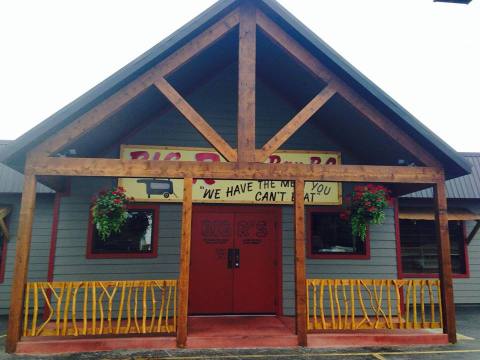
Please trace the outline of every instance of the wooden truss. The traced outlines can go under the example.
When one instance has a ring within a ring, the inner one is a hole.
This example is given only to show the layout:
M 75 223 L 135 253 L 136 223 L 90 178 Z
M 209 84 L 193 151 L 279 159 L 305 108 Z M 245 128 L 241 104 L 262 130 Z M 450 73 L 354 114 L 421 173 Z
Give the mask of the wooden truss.
M 241 2 L 238 7 L 147 71 L 42 143 L 29 153 L 25 168 L 25 182 L 22 200 L 6 350 L 13 353 L 20 338 L 22 308 L 29 258 L 37 176 L 88 176 L 185 178 L 184 189 L 179 290 L 177 344 L 181 347 L 185 346 L 187 339 L 188 290 L 192 203 L 192 178 L 295 180 L 295 256 L 296 328 L 299 345 L 307 345 L 305 309 L 305 251 L 303 185 L 306 180 L 432 184 L 435 190 L 436 219 L 441 261 L 442 302 L 444 318 L 444 332 L 448 333 L 450 342 L 456 342 L 456 337 L 448 229 L 448 220 L 446 216 L 445 180 L 441 163 L 411 137 L 370 104 L 285 31 L 250 2 Z M 224 163 L 195 163 L 172 161 L 158 161 L 88 158 L 68 158 L 51 157 L 97 127 L 150 86 L 155 86 L 228 162 Z M 334 95 L 341 96 L 385 134 L 402 146 L 424 166 L 415 167 L 344 165 L 264 164 L 265 159 L 278 149 Z M 177 91 L 166 79 L 167 76 L 236 27 L 239 26 L 239 69 L 238 88 L 237 149 L 233 149 Z M 321 91 L 260 149 L 255 147 L 255 127 L 256 35 L 257 27 L 312 73 L 327 84 Z

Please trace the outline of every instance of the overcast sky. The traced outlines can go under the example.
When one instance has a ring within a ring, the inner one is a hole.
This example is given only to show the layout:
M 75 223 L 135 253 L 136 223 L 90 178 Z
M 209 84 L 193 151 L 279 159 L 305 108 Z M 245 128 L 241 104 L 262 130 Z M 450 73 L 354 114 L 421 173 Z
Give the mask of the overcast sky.
M 351 63 L 458 151 L 480 151 L 480 0 L 475 0 L 469 5 L 435 3 L 431 0 L 278 0 L 283 5 Z M 0 139 L 14 139 L 64 106 L 144 52 L 216 1 L 210 0 L 126 0 L 0 0 Z

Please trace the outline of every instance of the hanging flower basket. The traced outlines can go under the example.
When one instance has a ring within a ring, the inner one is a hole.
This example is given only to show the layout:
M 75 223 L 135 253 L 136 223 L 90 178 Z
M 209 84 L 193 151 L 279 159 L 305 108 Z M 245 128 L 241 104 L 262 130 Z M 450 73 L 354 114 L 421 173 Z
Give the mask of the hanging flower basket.
M 350 210 L 341 214 L 341 218 L 345 220 L 350 219 L 352 230 L 352 234 L 359 237 L 363 242 L 366 238 L 367 228 L 369 224 L 382 224 L 385 218 L 385 210 L 388 206 L 390 199 L 390 192 L 385 186 L 371 184 L 355 186 L 351 198 L 351 206 Z
M 96 198 L 93 199 L 92 212 L 93 222 L 101 239 L 105 240 L 113 234 L 115 233 L 119 233 L 122 227 L 125 223 L 128 217 L 127 205 L 134 198 L 126 198 L 125 191 L 121 186 L 107 191 L 101 191 Z

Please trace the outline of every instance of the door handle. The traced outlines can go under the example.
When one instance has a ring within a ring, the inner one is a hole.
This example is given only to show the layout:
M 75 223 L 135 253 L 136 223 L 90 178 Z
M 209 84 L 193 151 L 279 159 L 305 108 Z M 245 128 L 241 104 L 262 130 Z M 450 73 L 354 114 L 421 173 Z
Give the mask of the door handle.
M 234 267 L 235 249 L 231 248 L 228 249 L 227 260 L 227 268 L 230 269 Z
M 234 262 L 234 266 L 235 268 L 239 268 L 240 266 L 240 251 L 237 247 L 234 252 L 234 258 L 235 256 Z

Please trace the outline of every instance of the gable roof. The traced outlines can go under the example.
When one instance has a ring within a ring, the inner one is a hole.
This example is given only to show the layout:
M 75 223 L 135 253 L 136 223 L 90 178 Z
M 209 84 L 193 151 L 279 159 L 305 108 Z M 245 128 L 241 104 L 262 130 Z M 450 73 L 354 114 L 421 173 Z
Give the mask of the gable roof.
M 23 189 L 24 176 L 19 172 L 3 164 L 0 164 L 0 194 L 9 193 L 22 193 Z M 37 193 L 54 193 L 54 191 L 41 183 L 37 183 Z M 11 141 L 4 140 L 0 140 L 0 155 L 2 152 Z
M 427 128 L 418 120 L 344 59 L 315 34 L 278 3 L 274 0 L 257 0 L 256 4 L 269 16 L 281 26 L 293 37 L 327 66 L 333 70 L 368 101 L 375 106 L 428 151 L 445 165 L 447 179 L 468 174 L 471 166 L 451 147 Z M 99 84 L 36 126 L 8 146 L 0 156 L 0 160 L 18 169 L 22 169 L 26 152 L 81 115 L 110 96 L 132 80 L 169 55 L 223 16 L 244 0 L 220 0 L 188 23 L 143 54 Z
M 449 180 L 446 183 L 447 198 L 452 199 L 480 199 L 480 153 L 460 153 L 472 166 L 471 174 Z M 409 194 L 404 196 L 406 198 L 419 198 L 430 199 L 434 196 L 431 188 Z

